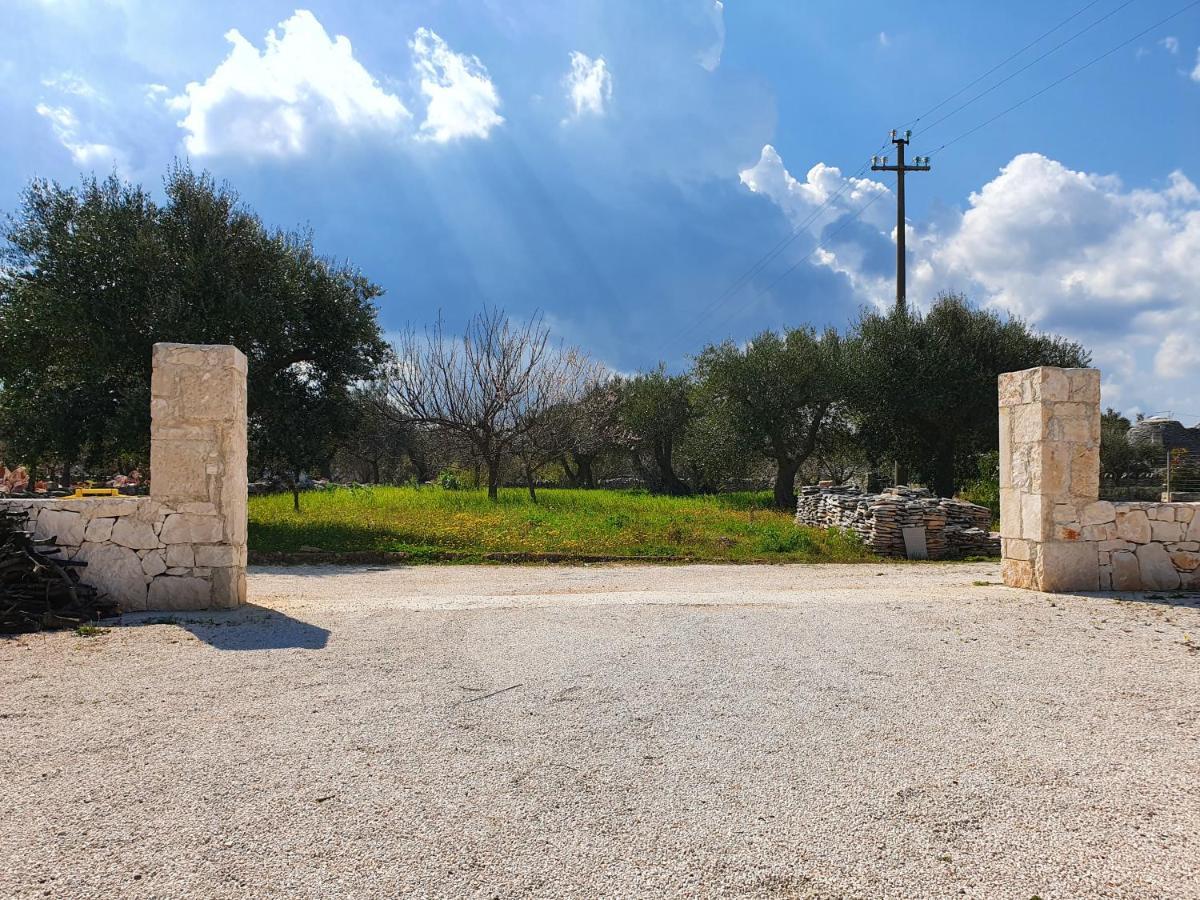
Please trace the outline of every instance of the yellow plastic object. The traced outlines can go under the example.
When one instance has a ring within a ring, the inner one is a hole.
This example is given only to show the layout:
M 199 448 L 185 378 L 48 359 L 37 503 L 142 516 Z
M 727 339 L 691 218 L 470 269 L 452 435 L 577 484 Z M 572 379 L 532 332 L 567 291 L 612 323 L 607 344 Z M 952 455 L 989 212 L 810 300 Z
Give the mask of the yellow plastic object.
M 60 498 L 64 500 L 81 499 L 91 497 L 106 497 L 121 496 L 119 490 L 114 488 L 84 488 L 76 487 L 73 494 Z

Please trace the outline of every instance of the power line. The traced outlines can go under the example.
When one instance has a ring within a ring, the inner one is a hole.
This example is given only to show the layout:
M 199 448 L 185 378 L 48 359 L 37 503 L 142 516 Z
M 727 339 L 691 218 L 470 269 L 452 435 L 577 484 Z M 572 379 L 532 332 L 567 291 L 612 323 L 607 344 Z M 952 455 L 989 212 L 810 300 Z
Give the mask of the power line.
M 884 195 L 876 192 L 869 201 L 841 223 L 838 228 L 820 242 L 807 254 L 782 273 L 772 282 L 752 299 L 756 300 L 771 290 L 804 262 L 818 251 L 822 249 L 843 231 Z
M 1122 4 L 1107 13 L 1023 66 L 923 128 L 917 135 L 920 136 L 973 104 L 1043 60 L 1085 33 L 1130 5 L 1137 0 L 1126 0 Z
M 790 266 L 765 287 L 749 299 L 748 305 L 755 303 L 762 297 L 769 293 L 790 274 L 811 258 L 819 251 L 823 249 L 855 221 L 859 219 L 861 215 L 884 195 L 877 192 L 864 204 L 852 214 L 844 219 L 835 230 L 825 237 L 806 254 Z M 719 327 L 723 327 L 732 319 L 734 310 L 719 322 Z
M 1200 0 L 1194 0 L 1175 12 L 1160 20 L 1059 78 L 983 122 L 949 140 L 930 153 L 931 156 L 939 153 L 956 143 L 986 127 L 1017 109 L 1134 42 L 1142 37 L 1200 4 Z
M 1003 67 L 1009 62 L 1018 57 L 1050 35 L 1097 4 L 1101 0 L 1092 0 L 1083 7 L 1004 59 L 975 79 L 907 123 L 903 128 L 910 128 L 918 123 L 925 117 L 943 106 Z
M 692 324 L 679 333 L 675 341 L 681 342 L 691 335 L 705 319 L 727 301 L 738 294 L 748 283 L 776 258 L 828 208 L 845 193 L 853 180 L 863 175 L 868 167 L 869 162 L 850 175 L 840 189 L 797 225 L 728 286 L 725 290 L 706 305 L 692 320 Z M 980 76 L 913 120 L 913 124 L 963 93 L 998 69 L 1097 4 L 1101 0 L 1092 0 L 1084 6 Z M 888 146 L 885 140 L 876 151 L 876 155 Z M 1059 45 L 1063 45 L 1078 36 L 1081 32 Z M 1126 5 L 1134 0 L 1127 0 Z
M 846 192 L 853 186 L 854 179 L 860 178 L 871 164 L 869 160 L 856 171 L 847 177 L 839 189 L 828 197 L 821 205 L 811 212 L 800 222 L 780 241 L 745 272 L 728 288 L 707 305 L 704 309 L 693 318 L 692 324 L 678 334 L 673 343 L 681 343 L 701 325 L 704 319 L 714 312 L 724 303 L 738 294 L 745 286 L 798 237 Z M 879 149 L 886 147 L 886 141 Z
M 734 297 L 813 222 L 851 187 L 853 179 L 860 177 L 867 169 L 866 164 L 846 179 L 841 187 L 770 250 L 761 257 L 728 288 L 705 308 L 675 340 L 681 341 L 692 333 L 717 308 Z M 1200 4 L 1200 0 L 1195 0 L 1183 7 L 985 121 L 939 146 L 930 156 L 937 154 L 1027 103 Z M 1032 61 L 929 125 L 922 132 L 926 132 L 1001 86 L 1136 1 L 1126 1 L 1053 47 Z M 1100 0 L 1093 0 L 977 78 L 913 120 L 914 124 L 962 94 L 994 72 L 1097 4 Z M 842 222 L 838 228 L 751 298 L 750 303 L 756 302 L 855 221 L 883 195 L 877 193 L 870 200 Z M 723 325 L 732 318 L 732 314 L 722 320 Z M 885 141 L 880 150 L 887 146 Z
M 832 195 L 819 207 L 809 213 L 805 220 L 795 225 L 791 231 L 753 265 L 713 302 L 712 306 L 718 305 L 727 297 L 735 294 L 766 265 L 774 259 L 834 202 L 845 191 L 845 185 Z M 848 178 L 852 179 L 864 174 L 868 164 L 864 164 L 860 169 Z

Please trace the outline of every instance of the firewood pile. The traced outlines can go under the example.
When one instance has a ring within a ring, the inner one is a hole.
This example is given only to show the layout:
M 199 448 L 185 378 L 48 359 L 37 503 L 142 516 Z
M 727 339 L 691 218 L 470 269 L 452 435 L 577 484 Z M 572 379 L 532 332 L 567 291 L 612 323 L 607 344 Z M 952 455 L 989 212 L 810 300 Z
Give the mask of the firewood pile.
M 895 487 L 878 494 L 865 494 L 853 486 L 812 485 L 800 488 L 796 518 L 796 524 L 825 528 L 832 527 L 856 534 L 867 548 L 880 555 L 898 557 L 907 556 L 903 534 L 905 527 L 922 527 L 925 531 L 926 550 L 930 559 L 941 559 L 975 555 L 999 555 L 999 538 L 989 534 L 991 515 L 987 508 L 963 501 L 936 497 L 923 488 Z
M 57 627 L 73 627 L 95 619 L 116 614 L 116 605 L 100 597 L 95 588 L 80 582 L 79 569 L 87 564 L 58 558 L 60 551 L 51 540 L 36 540 L 26 529 L 24 512 L 0 511 L 0 633 L 24 632 Z

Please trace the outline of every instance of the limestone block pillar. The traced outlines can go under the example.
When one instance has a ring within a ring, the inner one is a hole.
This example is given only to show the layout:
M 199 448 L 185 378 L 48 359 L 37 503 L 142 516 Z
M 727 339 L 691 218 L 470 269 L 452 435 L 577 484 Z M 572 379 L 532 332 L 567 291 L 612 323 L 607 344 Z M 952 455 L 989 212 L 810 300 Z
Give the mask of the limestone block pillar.
M 247 358 L 234 346 L 160 343 L 154 345 L 151 406 L 151 499 L 162 506 L 162 521 L 159 533 L 169 570 L 151 584 L 150 608 L 193 606 L 235 607 L 246 601 L 247 479 Z
M 1006 585 L 1048 591 L 1099 590 L 1100 584 L 1097 540 L 1085 523 L 1085 510 L 1099 499 L 1100 373 L 1095 369 L 1036 368 L 999 375 L 1000 489 L 1003 580 Z

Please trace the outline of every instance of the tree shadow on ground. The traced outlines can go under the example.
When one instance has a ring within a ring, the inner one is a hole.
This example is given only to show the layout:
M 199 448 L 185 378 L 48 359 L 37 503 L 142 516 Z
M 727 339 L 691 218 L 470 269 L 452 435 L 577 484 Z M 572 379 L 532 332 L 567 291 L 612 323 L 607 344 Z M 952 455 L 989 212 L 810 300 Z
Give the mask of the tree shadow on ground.
M 275 610 L 253 604 L 248 604 L 237 609 L 202 611 L 128 613 L 113 621 L 101 623 L 108 627 L 139 627 L 151 625 L 175 625 L 186 630 L 198 639 L 219 650 L 244 651 L 289 649 L 320 650 L 325 648 L 330 634 L 328 630 L 293 618 Z

